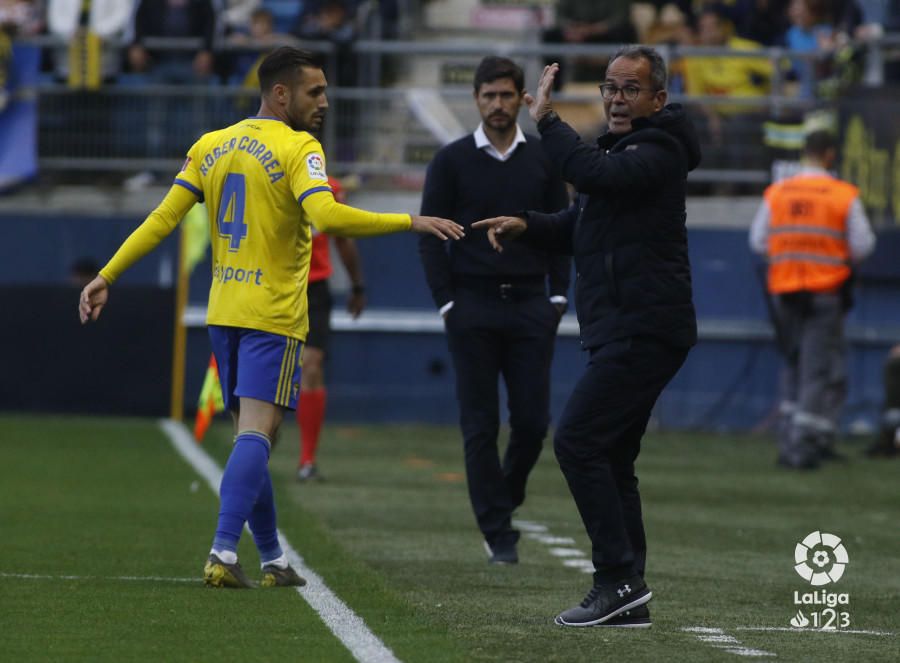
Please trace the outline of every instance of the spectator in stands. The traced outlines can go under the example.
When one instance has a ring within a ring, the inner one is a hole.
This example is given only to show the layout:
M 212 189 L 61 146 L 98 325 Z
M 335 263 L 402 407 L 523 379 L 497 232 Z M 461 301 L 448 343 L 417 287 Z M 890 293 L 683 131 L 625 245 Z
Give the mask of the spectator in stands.
M 297 41 L 292 35 L 275 32 L 273 14 L 267 8 L 259 8 L 253 11 L 247 24 L 238 32 L 232 35 L 228 40 L 231 45 L 244 47 L 234 53 L 229 77 L 231 81 L 252 88 L 258 87 L 258 79 L 256 73 L 259 63 L 272 48 L 282 45 L 296 45 Z
M 318 0 L 305 7 L 292 31 L 301 40 L 319 40 L 332 42 L 336 49 L 337 70 L 335 74 L 335 82 L 340 86 L 352 85 L 355 77 L 355 70 L 350 46 L 357 35 L 355 19 L 356 5 L 352 0 Z
M 772 63 L 765 57 L 715 55 L 711 56 L 689 56 L 680 63 L 684 74 L 684 88 L 687 95 L 729 98 L 742 97 L 762 97 L 768 94 L 773 70 Z M 739 164 L 746 167 L 748 163 L 746 149 L 748 143 L 755 145 L 759 142 L 764 114 L 751 106 L 738 104 L 704 103 L 700 107 L 706 120 L 705 141 L 709 146 L 704 156 L 707 167 L 735 167 Z M 761 49 L 760 44 L 735 36 L 734 26 L 721 4 L 704 7 L 697 20 L 697 40 L 699 45 L 737 51 L 749 51 Z
M 875 245 L 875 239 L 856 187 L 833 177 L 829 172 L 836 162 L 836 140 L 829 132 L 818 130 L 806 137 L 802 171 L 797 175 L 768 187 L 750 230 L 750 248 L 768 259 L 768 290 L 775 308 L 774 323 L 781 339 L 786 362 L 780 410 L 783 419 L 779 436 L 778 465 L 794 469 L 813 469 L 822 461 L 838 458 L 834 448 L 838 418 L 846 393 L 846 374 L 843 343 L 844 317 L 851 304 L 852 266 L 870 255 Z
M 128 51 L 128 60 L 132 71 L 146 73 L 153 82 L 177 84 L 206 82 L 210 80 L 214 71 L 213 42 L 216 26 L 216 16 L 211 0 L 141 0 L 135 17 L 134 40 Z M 161 37 L 183 39 L 199 38 L 201 43 L 200 49 L 178 50 L 147 49 L 144 44 L 145 39 L 153 37 Z
M 877 441 L 867 449 L 867 454 L 872 457 L 895 457 L 900 455 L 900 345 L 895 345 L 890 351 L 884 366 L 884 402 L 883 406 L 880 432 Z
M 224 0 L 224 7 L 221 13 L 221 18 L 226 35 L 229 35 L 245 31 L 247 26 L 251 23 L 254 12 L 260 7 L 262 0 Z
M 838 46 L 846 40 L 860 37 L 858 31 L 864 24 L 864 14 L 857 0 L 825 0 L 825 13 L 834 31 Z
M 730 8 L 730 17 L 735 25 L 735 32 L 737 36 L 768 46 L 777 45 L 788 26 L 787 15 L 787 8 L 790 0 L 736 0 Z
M 627 0 L 609 0 L 602 2 L 586 2 L 582 0 L 559 0 L 556 9 L 556 26 L 544 32 L 544 42 L 549 43 L 580 44 L 602 43 L 611 44 L 629 43 L 636 40 L 636 33 L 631 21 L 631 2 Z M 588 66 L 583 65 L 584 60 L 576 60 L 573 69 L 572 79 L 578 80 L 583 79 L 593 80 L 596 74 L 595 62 L 591 61 Z M 562 84 L 562 77 L 558 77 L 555 82 L 558 89 Z M 548 61 L 560 61 L 559 56 L 552 56 Z M 583 71 L 590 68 L 595 71 Z
M 33 35 L 40 31 L 42 22 L 34 4 L 29 0 L 0 0 L 0 113 L 7 107 L 11 95 L 7 88 L 12 57 L 12 41 L 14 37 Z
M 130 27 L 134 6 L 134 0 L 49 0 L 47 4 L 47 21 L 49 33 L 64 40 L 66 45 L 54 51 L 55 73 L 58 78 L 68 81 L 70 86 L 95 89 L 105 82 L 111 82 L 120 72 L 121 56 L 118 44 L 112 43 L 121 38 Z
M 782 37 L 783 45 L 790 50 L 802 53 L 821 53 L 831 48 L 834 43 L 834 28 L 826 20 L 826 9 L 825 0 L 791 0 L 788 10 L 790 26 Z M 791 75 L 799 85 L 798 95 L 803 98 L 810 98 L 814 96 L 816 82 L 821 72 L 818 59 L 791 58 Z
M 31 0 L 0 0 L 0 31 L 12 36 L 30 36 L 39 33 L 44 26 L 40 9 L 37 4 Z
M 632 11 L 635 27 L 638 33 L 638 38 L 641 43 L 652 44 L 668 43 L 690 45 L 693 41 L 691 30 L 692 14 L 689 6 L 683 8 L 673 2 L 665 2 L 658 7 L 650 3 L 639 3 Z

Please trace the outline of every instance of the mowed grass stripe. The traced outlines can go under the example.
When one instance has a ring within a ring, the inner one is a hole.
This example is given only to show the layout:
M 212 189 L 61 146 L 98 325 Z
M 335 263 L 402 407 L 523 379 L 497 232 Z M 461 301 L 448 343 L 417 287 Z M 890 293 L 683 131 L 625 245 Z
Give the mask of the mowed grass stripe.
M 366 663 L 399 663 L 393 653 L 366 625 L 364 621 L 330 590 L 320 575 L 308 567 L 302 557 L 279 529 L 279 541 L 290 563 L 308 582 L 307 586 L 296 590 L 321 618 L 326 625 L 357 660 Z M 218 495 L 223 471 L 206 452 L 200 448 L 182 423 L 169 420 L 161 420 L 160 425 L 175 449 L 206 482 L 214 494 Z
M 379 572 L 436 628 L 444 629 L 464 648 L 467 661 L 578 661 L 583 660 L 676 661 L 736 660 L 734 654 L 714 650 L 681 628 L 703 626 L 733 632 L 740 628 L 785 627 L 794 614 L 793 591 L 811 591 L 794 571 L 794 544 L 815 528 L 842 535 L 851 556 L 848 570 L 834 590 L 851 593 L 851 627 L 858 631 L 897 632 L 900 573 L 896 499 L 896 463 L 862 459 L 861 444 L 842 446 L 852 460 L 804 475 L 777 470 L 773 444 L 759 437 L 704 434 L 648 434 L 638 466 L 649 542 L 648 581 L 655 595 L 650 605 L 655 627 L 645 631 L 602 629 L 565 630 L 552 625 L 552 616 L 582 599 L 591 577 L 562 565 L 540 541 L 522 537 L 519 566 L 496 568 L 487 565 L 464 483 L 445 479 L 463 472 L 462 443 L 457 429 L 420 426 L 326 426 L 318 460 L 326 481 L 319 484 L 296 484 L 296 427 L 286 425 L 271 465 L 279 484 L 281 504 L 303 504 L 303 512 L 313 512 L 332 537 Z M 783 660 L 896 661 L 896 639 L 864 633 L 826 634 L 780 631 L 740 631 L 742 646 L 772 652 Z M 552 451 L 547 448 L 536 467 L 519 518 L 546 525 L 555 537 L 570 537 L 587 552 L 590 546 Z M 282 526 L 290 537 L 293 524 L 282 519 Z
M 744 647 L 776 653 L 780 660 L 895 661 L 897 636 L 743 630 L 786 627 L 793 613 L 792 592 L 804 588 L 793 568 L 793 544 L 814 529 L 836 532 L 846 543 L 851 562 L 836 589 L 851 594 L 852 630 L 897 633 L 900 574 L 896 500 L 896 463 L 863 460 L 850 445 L 851 463 L 808 475 L 779 472 L 773 467 L 774 449 L 758 438 L 720 435 L 649 435 L 638 463 L 650 549 L 647 578 L 653 590 L 653 629 L 638 632 L 607 629 L 565 630 L 550 624 L 553 614 L 582 598 L 590 577 L 561 565 L 538 540 L 522 539 L 519 567 L 491 568 L 486 562 L 461 476 L 462 454 L 458 431 L 452 428 L 383 426 L 326 427 L 319 458 L 326 483 L 309 485 L 296 483 L 296 426 L 287 424 L 271 458 L 281 529 L 329 584 L 404 662 L 626 660 L 631 661 L 736 661 L 736 656 L 698 641 L 685 627 L 715 628 L 737 636 Z M 216 501 L 183 462 L 170 452 L 152 421 L 1 417 L 0 428 L 0 572 L 99 576 L 105 579 L 0 581 L 0 651 L 4 660 L 198 661 L 247 660 L 353 661 L 351 655 L 293 592 L 216 592 L 199 588 L 199 572 L 215 523 Z M 570 537 L 586 551 L 587 540 L 563 479 L 548 448 L 536 468 L 519 517 L 544 524 L 558 537 Z M 231 426 L 224 420 L 212 428 L 204 447 L 222 464 L 231 449 Z M 108 580 L 112 576 L 198 577 L 198 583 L 126 583 Z M 255 573 L 256 554 L 247 536 L 239 552 L 246 569 Z
M 40 418 L 0 416 L 0 572 L 83 576 L 79 579 L 41 580 L 5 577 L 0 584 L 0 659 L 12 661 L 174 661 L 271 660 L 354 661 L 313 610 L 290 591 L 212 591 L 203 587 L 200 574 L 216 519 L 217 501 L 207 489 L 199 490 L 194 472 L 173 453 L 154 421 L 120 419 Z M 117 581 L 120 576 L 196 577 L 195 583 Z M 258 575 L 252 543 L 242 542 L 241 554 L 250 575 Z
M 270 464 L 278 509 L 279 528 L 302 553 L 305 562 L 327 580 L 329 587 L 360 616 L 388 647 L 404 662 L 447 663 L 467 663 L 472 660 L 464 643 L 453 637 L 445 622 L 446 614 L 436 618 L 433 612 L 422 611 L 419 601 L 399 586 L 395 577 L 369 562 L 369 553 L 376 548 L 367 541 L 346 538 L 341 527 L 336 533 L 324 524 L 319 515 L 309 508 L 303 488 L 296 480 L 297 428 L 288 422 L 273 448 Z M 224 463 L 230 453 L 232 442 L 231 426 L 220 420 L 210 429 L 203 446 L 218 463 Z M 349 507 L 345 513 L 346 525 L 353 527 L 377 510 L 390 520 L 390 504 L 354 505 L 349 501 L 357 496 L 349 491 L 341 503 Z M 419 538 L 406 541 L 410 555 L 421 555 Z M 443 578 L 450 570 L 434 563 L 433 575 Z M 382 534 L 397 537 L 397 532 L 386 528 Z M 310 659 L 311 661 L 328 663 L 328 659 Z M 376 425 L 370 430 L 381 431 Z

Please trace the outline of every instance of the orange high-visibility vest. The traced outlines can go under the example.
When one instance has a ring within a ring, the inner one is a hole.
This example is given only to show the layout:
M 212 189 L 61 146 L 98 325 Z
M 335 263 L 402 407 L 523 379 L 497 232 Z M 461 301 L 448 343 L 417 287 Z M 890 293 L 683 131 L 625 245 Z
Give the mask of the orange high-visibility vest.
M 768 282 L 769 291 L 774 294 L 802 291 L 818 292 L 833 291 L 841 286 L 850 276 L 849 260 L 850 256 L 846 230 L 848 213 L 851 205 L 858 195 L 858 189 L 850 184 L 826 175 L 799 175 L 774 184 L 767 188 L 764 195 L 770 209 L 768 248 L 769 263 Z

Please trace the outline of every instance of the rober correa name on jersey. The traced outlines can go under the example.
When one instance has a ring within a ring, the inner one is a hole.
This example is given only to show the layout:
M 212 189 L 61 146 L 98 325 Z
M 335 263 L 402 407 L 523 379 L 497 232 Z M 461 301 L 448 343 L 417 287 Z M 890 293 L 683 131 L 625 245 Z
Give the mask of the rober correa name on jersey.
M 247 135 L 234 137 L 204 155 L 200 165 L 200 171 L 205 177 L 219 158 L 237 149 L 245 152 L 258 160 L 268 175 L 271 184 L 273 184 L 285 176 L 283 170 L 274 170 L 281 167 L 280 163 L 274 156 L 273 152 L 267 148 L 266 144 Z

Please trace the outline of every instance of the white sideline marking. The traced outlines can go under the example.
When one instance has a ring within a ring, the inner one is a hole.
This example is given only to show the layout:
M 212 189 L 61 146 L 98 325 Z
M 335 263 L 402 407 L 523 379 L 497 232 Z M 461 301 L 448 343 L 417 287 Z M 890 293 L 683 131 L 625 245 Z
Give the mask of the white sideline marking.
M 525 532 L 542 533 L 547 532 L 548 528 L 541 524 L 530 521 L 516 520 L 512 522 L 516 527 Z
M 56 580 L 75 580 L 79 581 L 83 580 L 142 581 L 162 582 L 185 583 L 194 583 L 199 584 L 200 580 L 196 578 L 149 576 L 96 576 L 74 575 L 55 575 L 24 573 L 20 573 L 0 572 L 0 577 L 7 578 L 21 579 Z
M 848 629 L 824 629 L 802 628 L 780 627 L 738 627 L 734 630 L 743 631 L 777 631 L 786 632 L 819 633 L 856 634 L 886 636 L 892 636 L 897 635 L 893 632 L 888 632 L 872 630 Z
M 309 582 L 304 588 L 297 588 L 298 594 L 317 612 L 326 625 L 360 663 L 400 663 L 391 650 L 375 635 L 368 628 L 363 620 L 329 589 L 321 577 L 306 565 L 302 557 L 290 544 L 279 529 L 278 534 L 281 546 L 290 563 Z M 195 441 L 183 424 L 172 420 L 160 420 L 160 426 L 176 450 L 208 484 L 218 497 L 222 475 L 221 468 Z
M 571 558 L 563 560 L 563 566 L 578 569 L 585 573 L 593 573 L 594 569 L 592 561 L 585 558 Z
M 729 653 L 746 657 L 777 657 L 775 653 L 762 650 L 744 647 L 736 637 L 727 634 L 722 628 L 696 627 L 683 627 L 682 631 L 695 634 L 698 640 Z
M 512 524 L 526 533 L 526 537 L 533 539 L 548 546 L 550 554 L 561 559 L 564 566 L 577 569 L 584 573 L 593 573 L 594 569 L 591 560 L 586 558 L 586 553 L 572 547 L 575 543 L 574 539 L 567 537 L 558 537 L 551 534 L 546 526 L 532 521 L 518 520 L 513 520 Z M 559 546 L 571 546 L 566 548 Z
M 697 637 L 700 641 L 713 643 L 735 645 L 739 645 L 740 643 L 735 637 L 723 634 L 719 635 L 715 634 L 713 635 L 701 635 Z
M 526 536 L 547 545 L 556 545 L 575 546 L 575 540 L 570 537 L 560 537 L 534 533 L 528 533 Z

